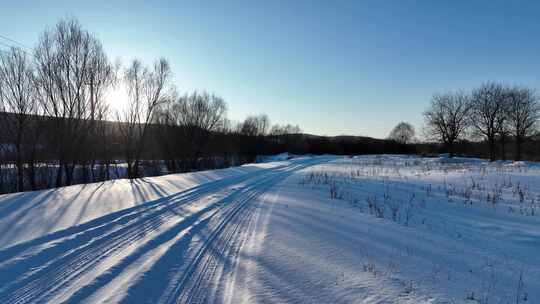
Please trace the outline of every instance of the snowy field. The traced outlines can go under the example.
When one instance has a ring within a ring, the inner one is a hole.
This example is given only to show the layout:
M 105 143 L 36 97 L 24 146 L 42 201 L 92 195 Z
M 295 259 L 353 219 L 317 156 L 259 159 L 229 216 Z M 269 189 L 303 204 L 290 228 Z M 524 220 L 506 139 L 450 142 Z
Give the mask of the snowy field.
M 540 303 L 540 165 L 534 163 L 488 162 L 475 159 L 422 158 L 403 156 L 371 156 L 347 157 L 322 156 L 318 157 L 275 157 L 276 161 L 220 170 L 139 179 L 132 182 L 120 180 L 57 189 L 0 196 L 0 303 L 526 303 Z

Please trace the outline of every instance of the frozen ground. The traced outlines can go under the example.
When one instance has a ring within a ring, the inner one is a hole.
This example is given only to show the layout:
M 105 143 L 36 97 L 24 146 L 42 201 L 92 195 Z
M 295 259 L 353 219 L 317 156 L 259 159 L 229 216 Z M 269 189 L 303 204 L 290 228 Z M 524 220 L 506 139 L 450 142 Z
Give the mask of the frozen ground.
M 475 159 L 418 158 L 402 156 L 366 156 L 351 158 L 326 156 L 322 157 L 277 158 L 281 161 L 199 173 L 146 178 L 130 183 L 124 180 L 36 192 L 0 196 L 0 303 L 258 303 L 540 303 L 540 165 L 529 163 L 489 163 Z

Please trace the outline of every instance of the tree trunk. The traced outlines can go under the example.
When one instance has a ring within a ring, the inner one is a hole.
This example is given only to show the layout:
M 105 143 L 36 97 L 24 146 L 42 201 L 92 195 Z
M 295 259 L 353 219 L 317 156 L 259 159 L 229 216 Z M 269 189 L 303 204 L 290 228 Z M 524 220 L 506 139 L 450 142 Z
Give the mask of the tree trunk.
M 81 169 L 82 171 L 82 179 L 83 183 L 88 183 L 89 181 L 89 168 L 87 163 L 85 162 L 84 162 Z
M 503 134 L 503 136 L 501 136 L 501 158 L 502 160 L 506 160 L 506 138 Z
M 20 136 L 21 138 L 20 134 L 17 139 L 18 140 L 16 144 L 16 159 L 17 179 L 17 191 L 20 192 L 24 191 L 24 186 L 23 181 L 24 183 L 23 175 L 24 171 L 23 168 L 21 147 L 20 140 Z
M 127 177 L 130 179 L 132 179 L 132 165 L 130 161 L 127 161 Z
M 449 155 L 450 158 L 453 158 L 454 156 L 454 146 L 453 142 L 449 142 L 448 144 L 447 142 L 447 148 Z
M 516 148 L 515 159 L 516 161 L 520 161 L 522 158 L 522 144 L 523 140 L 521 136 L 516 136 L 515 143 L 516 141 Z
M 488 140 L 489 144 L 489 159 L 492 163 L 495 159 L 495 152 L 496 148 L 495 139 L 493 138 L 491 138 Z
M 33 161 L 30 161 L 28 175 L 29 173 L 29 178 L 31 190 L 33 191 L 37 190 L 36 180 L 35 171 L 35 161 L 31 160 Z
M 23 176 L 24 174 L 24 170 L 22 161 L 19 158 L 16 163 L 17 171 L 17 191 L 19 192 L 23 192 L 24 190 L 24 180 Z
M 71 185 L 73 181 L 73 177 L 74 169 L 75 165 L 73 164 L 71 165 L 65 164 L 64 169 L 65 167 L 66 179 L 66 184 L 67 186 Z
M 63 166 L 62 162 L 59 162 L 57 170 L 56 181 L 56 186 L 57 188 L 62 186 L 62 178 Z
M 94 157 L 91 162 L 90 167 L 91 181 L 94 182 L 96 181 L 95 172 L 94 173 L 95 165 L 96 162 Z
M 132 166 L 133 174 L 132 178 L 136 178 L 139 177 L 139 160 L 136 160 L 134 163 L 133 168 Z
M 106 161 L 105 168 L 106 172 L 105 170 L 105 176 L 106 180 L 109 180 L 110 178 L 110 165 L 109 161 Z

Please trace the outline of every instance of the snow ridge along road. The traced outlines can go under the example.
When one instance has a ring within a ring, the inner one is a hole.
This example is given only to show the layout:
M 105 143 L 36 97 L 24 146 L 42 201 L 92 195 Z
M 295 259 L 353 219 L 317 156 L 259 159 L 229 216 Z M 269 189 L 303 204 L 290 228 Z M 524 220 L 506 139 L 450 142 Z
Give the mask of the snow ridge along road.
M 103 216 L 86 223 L 53 233 L 4 249 L 0 253 L 0 303 L 76 303 L 115 302 L 134 303 L 186 303 L 219 302 L 232 295 L 225 295 L 224 291 L 229 290 L 240 249 L 246 241 L 254 216 L 258 198 L 275 185 L 297 171 L 317 163 L 326 162 L 329 158 L 301 158 L 277 167 L 202 184 L 186 191 Z

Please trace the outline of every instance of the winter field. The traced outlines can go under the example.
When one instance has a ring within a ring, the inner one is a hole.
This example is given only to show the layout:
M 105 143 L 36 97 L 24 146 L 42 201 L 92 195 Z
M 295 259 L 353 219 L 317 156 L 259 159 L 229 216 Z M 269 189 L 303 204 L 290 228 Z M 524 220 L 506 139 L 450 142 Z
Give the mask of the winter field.
M 131 182 L 123 179 L 35 192 L 0 195 L 0 303 L 526 303 L 540 303 L 540 165 L 535 163 L 489 162 L 475 159 L 424 158 L 385 155 L 349 157 L 328 156 L 287 158 L 278 157 L 263 163 L 211 171 L 138 179 Z

